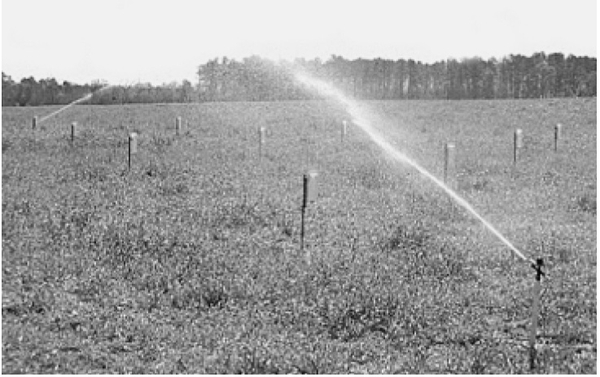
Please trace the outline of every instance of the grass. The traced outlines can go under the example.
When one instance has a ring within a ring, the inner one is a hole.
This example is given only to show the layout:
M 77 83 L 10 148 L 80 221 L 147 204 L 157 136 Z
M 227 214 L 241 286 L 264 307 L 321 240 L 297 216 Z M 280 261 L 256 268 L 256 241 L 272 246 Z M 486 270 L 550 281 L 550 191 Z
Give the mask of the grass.
M 345 144 L 340 144 L 339 121 L 346 116 L 335 104 L 324 102 L 284 102 L 102 107 L 77 106 L 42 124 L 37 132 L 30 131 L 30 118 L 53 109 L 4 108 L 2 117 L 2 213 L 3 373 L 474 373 L 528 373 L 527 341 L 534 272 L 441 192 L 409 168 L 386 158 L 358 128 L 350 127 Z M 547 278 L 543 280 L 538 348 L 538 373 L 596 373 L 596 100 L 562 100 L 365 102 L 390 139 L 437 176 L 442 176 L 444 142 L 454 141 L 457 146 L 457 190 L 528 256 L 545 258 Z M 298 250 L 303 173 L 311 166 L 319 169 L 319 200 L 307 210 L 306 254 Z M 512 134 L 516 126 L 524 130 L 525 145 L 519 165 L 512 166 Z M 127 134 L 134 131 L 140 135 L 132 172 L 127 170 Z M 263 125 L 269 129 L 263 159 L 258 163 L 257 129 Z M 562 122 L 564 141 L 558 153 L 553 152 L 553 126 Z M 75 120 L 81 126 L 80 137 L 71 146 L 68 126 Z M 175 137 L 175 116 L 183 118 L 183 136 Z

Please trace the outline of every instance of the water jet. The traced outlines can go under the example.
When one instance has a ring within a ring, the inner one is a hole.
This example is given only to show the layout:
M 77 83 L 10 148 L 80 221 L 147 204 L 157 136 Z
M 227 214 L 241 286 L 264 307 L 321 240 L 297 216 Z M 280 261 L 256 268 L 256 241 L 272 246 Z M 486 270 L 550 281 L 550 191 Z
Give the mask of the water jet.
M 41 123 L 52 117 L 77 104 L 91 99 L 94 92 L 92 92 L 80 98 L 49 114 L 43 117 L 38 121 L 36 116 L 35 118 L 35 122 L 33 125 L 34 130 L 36 125 Z M 97 90 L 96 92 L 100 92 L 112 87 L 114 87 L 112 85 L 108 85 L 104 87 Z
M 416 170 L 424 177 L 428 179 L 441 189 L 448 195 L 461 207 L 488 229 L 492 234 L 512 251 L 517 256 L 524 261 L 532 263 L 532 259 L 528 258 L 507 239 L 490 223 L 477 212 L 465 199 L 460 196 L 446 184 L 424 168 L 414 160 L 398 150 L 379 132 L 373 127 L 368 117 L 358 104 L 347 97 L 340 91 L 331 85 L 321 80 L 314 78 L 303 72 L 295 72 L 296 81 L 325 97 L 332 98 L 345 107 L 352 119 L 352 123 L 361 128 L 370 138 L 375 143 L 389 156 L 394 160 L 407 164 Z

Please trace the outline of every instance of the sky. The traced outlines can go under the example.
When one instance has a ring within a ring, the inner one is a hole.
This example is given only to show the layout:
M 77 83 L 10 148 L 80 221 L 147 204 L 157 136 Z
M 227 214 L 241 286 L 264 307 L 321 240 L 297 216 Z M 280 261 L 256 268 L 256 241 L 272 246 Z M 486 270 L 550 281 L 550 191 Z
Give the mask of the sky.
M 451 58 L 459 59 L 468 57 L 501 58 L 510 54 L 530 55 L 541 51 L 597 57 L 597 0 L 299 0 L 2 0 L 2 71 L 17 81 L 24 77 L 49 78 L 81 84 L 99 80 L 114 84 L 151 83 L 156 85 L 185 79 L 195 83 L 198 66 L 219 56 L 238 60 L 254 55 L 272 59 L 317 58 L 326 60 L 333 54 L 349 59 L 363 58 L 412 59 L 428 63 Z

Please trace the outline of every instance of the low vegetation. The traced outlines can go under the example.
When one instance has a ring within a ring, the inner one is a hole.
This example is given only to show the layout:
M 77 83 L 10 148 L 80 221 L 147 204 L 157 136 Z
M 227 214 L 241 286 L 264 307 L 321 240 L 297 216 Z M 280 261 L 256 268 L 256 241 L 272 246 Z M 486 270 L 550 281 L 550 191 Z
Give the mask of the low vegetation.
M 311 101 L 270 103 L 224 103 L 160 106 L 77 106 L 31 130 L 31 116 L 54 109 L 4 108 L 2 128 L 2 331 L 2 373 L 389 373 L 529 373 L 528 338 L 534 271 L 427 180 L 408 167 L 389 160 L 357 127 L 350 127 L 348 138 L 341 144 L 339 122 L 347 116 L 331 102 Z M 537 373 L 596 373 L 596 99 L 559 100 L 366 102 L 392 142 L 440 177 L 444 142 L 454 141 L 457 146 L 457 190 L 527 256 L 544 258 L 537 367 Z M 307 209 L 306 250 L 300 251 L 300 207 L 302 200 L 302 175 L 309 167 L 319 169 L 319 199 Z M 525 147 L 517 167 L 512 164 L 512 133 L 517 126 L 525 132 Z M 127 168 L 127 134 L 139 132 L 139 151 L 130 172 Z M 553 126 L 558 122 L 564 125 L 564 142 L 557 154 L 553 150 Z M 260 164 L 257 154 L 257 127 L 269 129 Z M 68 126 L 75 120 L 82 127 L 81 136 L 71 145 Z M 175 137 L 175 116 L 184 119 L 183 135 Z

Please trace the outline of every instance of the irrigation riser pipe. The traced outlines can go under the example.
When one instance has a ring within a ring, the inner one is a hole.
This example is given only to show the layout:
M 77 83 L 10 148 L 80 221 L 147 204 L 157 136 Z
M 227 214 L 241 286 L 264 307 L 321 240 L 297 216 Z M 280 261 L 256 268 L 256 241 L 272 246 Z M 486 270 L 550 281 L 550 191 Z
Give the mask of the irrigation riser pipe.
M 301 251 L 304 251 L 305 223 L 306 209 L 310 203 L 316 201 L 318 194 L 318 187 L 317 182 L 318 172 L 315 170 L 309 170 L 303 177 L 303 200 L 301 210 Z M 310 264 L 310 253 L 308 250 L 306 254 L 307 263 Z
M 537 330 L 539 313 L 541 286 L 541 277 L 545 275 L 542 269 L 544 265 L 542 258 L 538 258 L 532 266 L 536 271 L 535 282 L 534 281 L 533 294 L 532 317 L 529 343 L 529 353 L 530 371 L 534 371 L 536 366 L 537 352 L 535 347 L 536 345 Z
M 134 132 L 129 135 L 128 142 L 128 170 L 131 171 L 133 160 L 134 155 L 137 153 L 137 133 Z

